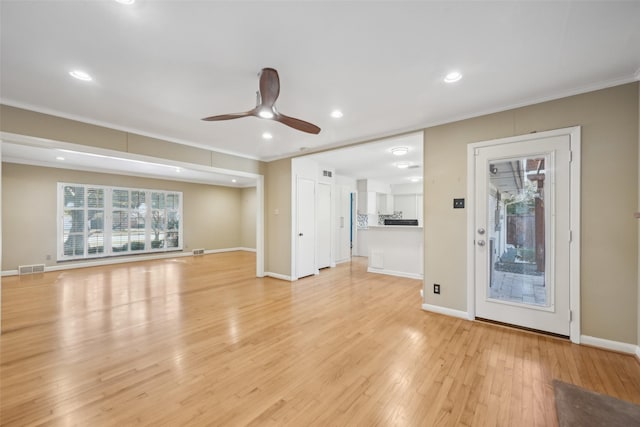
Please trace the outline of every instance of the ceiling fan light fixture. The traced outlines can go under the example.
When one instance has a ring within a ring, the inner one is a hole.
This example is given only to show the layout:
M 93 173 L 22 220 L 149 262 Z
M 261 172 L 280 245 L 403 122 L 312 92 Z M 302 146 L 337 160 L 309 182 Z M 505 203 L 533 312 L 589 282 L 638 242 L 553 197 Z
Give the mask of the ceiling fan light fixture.
M 267 119 L 271 119 L 274 117 L 274 113 L 273 112 L 266 109 L 264 109 L 260 111 L 259 110 L 258 115 L 262 118 Z
M 444 81 L 444 82 L 449 83 L 453 83 L 458 81 L 462 78 L 462 74 L 460 72 L 456 71 L 452 71 L 445 76 Z
M 409 148 L 407 147 L 402 146 L 400 147 L 395 147 L 390 150 L 393 155 L 396 156 L 401 156 L 405 155 L 409 152 Z
M 257 93 L 257 103 L 256 107 L 248 111 L 237 113 L 217 115 L 203 118 L 204 121 L 219 121 L 237 119 L 245 117 L 255 117 L 273 120 L 300 131 L 312 134 L 318 134 L 322 130 L 317 126 L 311 123 L 279 113 L 275 106 L 280 90 L 280 83 L 278 74 L 276 70 L 272 68 L 263 68 L 259 75 L 259 90 Z

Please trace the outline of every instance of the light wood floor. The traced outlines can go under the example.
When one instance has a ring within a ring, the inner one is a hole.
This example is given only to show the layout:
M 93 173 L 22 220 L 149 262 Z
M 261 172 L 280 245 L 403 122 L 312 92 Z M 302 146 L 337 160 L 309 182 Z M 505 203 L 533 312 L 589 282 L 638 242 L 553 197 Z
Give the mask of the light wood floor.
M 3 334 L 0 338 L 1 424 L 6 425 L 204 425 L 387 426 L 478 425 L 557 425 L 551 381 L 555 378 L 640 404 L 640 364 L 633 357 L 572 344 L 565 341 L 486 324 L 461 320 L 422 311 L 418 281 L 366 273 L 361 259 L 292 283 L 254 276 L 255 258 L 252 253 L 237 252 L 58 272 L 3 279 Z

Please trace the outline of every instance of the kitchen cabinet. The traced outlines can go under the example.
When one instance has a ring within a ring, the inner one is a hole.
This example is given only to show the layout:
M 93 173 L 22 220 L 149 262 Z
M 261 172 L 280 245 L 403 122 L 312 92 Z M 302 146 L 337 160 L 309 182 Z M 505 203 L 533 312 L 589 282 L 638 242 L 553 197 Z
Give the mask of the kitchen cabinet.
M 389 193 L 376 193 L 377 207 L 377 213 L 384 214 L 393 214 L 394 210 L 394 196 Z
M 418 219 L 420 224 L 422 224 L 423 216 L 423 194 L 399 194 L 394 196 L 394 211 L 402 211 L 402 217 L 406 219 Z
M 377 201 L 375 192 L 368 192 L 362 191 L 358 193 L 357 197 L 358 205 L 358 213 L 363 214 L 377 214 Z

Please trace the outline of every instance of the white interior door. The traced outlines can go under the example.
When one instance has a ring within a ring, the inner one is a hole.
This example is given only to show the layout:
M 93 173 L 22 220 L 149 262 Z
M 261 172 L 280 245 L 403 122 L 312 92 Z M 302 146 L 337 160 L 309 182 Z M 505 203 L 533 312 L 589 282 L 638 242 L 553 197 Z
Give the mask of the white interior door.
M 570 179 L 571 145 L 570 136 L 566 134 L 522 141 L 483 146 L 474 149 L 475 161 L 474 263 L 475 267 L 475 315 L 479 317 L 563 335 L 570 336 L 570 282 L 571 196 Z
M 331 263 L 331 237 L 332 233 L 331 224 L 331 184 L 319 183 L 318 187 L 317 208 L 316 206 L 317 218 L 317 269 L 330 267 Z
M 315 274 L 317 270 L 316 266 L 315 251 L 316 247 L 315 218 L 316 207 L 315 198 L 315 183 L 313 180 L 297 177 L 297 229 L 296 276 L 299 278 Z

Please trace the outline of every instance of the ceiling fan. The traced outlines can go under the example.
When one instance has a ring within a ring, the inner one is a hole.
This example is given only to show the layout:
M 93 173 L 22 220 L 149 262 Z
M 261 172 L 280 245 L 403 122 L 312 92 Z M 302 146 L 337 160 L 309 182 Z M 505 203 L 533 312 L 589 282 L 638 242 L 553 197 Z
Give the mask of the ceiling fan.
M 317 126 L 305 121 L 284 115 L 278 112 L 275 107 L 275 103 L 279 95 L 280 87 L 279 77 L 277 71 L 272 68 L 263 68 L 260 73 L 259 91 L 257 93 L 257 104 L 255 108 L 246 112 L 219 115 L 203 118 L 204 121 L 215 121 L 228 120 L 251 116 L 274 120 L 300 131 L 318 135 L 321 129 Z

